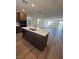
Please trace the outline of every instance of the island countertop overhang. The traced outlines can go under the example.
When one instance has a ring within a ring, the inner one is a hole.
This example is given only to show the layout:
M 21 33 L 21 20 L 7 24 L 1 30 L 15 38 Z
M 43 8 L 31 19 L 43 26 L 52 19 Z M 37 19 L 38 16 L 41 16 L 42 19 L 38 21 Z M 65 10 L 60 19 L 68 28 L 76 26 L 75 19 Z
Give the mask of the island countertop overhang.
M 23 27 L 21 28 L 29 31 L 40 35 L 45 37 L 48 33 L 49 35 L 49 32 L 45 29 L 44 29 L 37 27 L 38 28 L 30 27 Z M 30 30 L 33 29 L 35 30 Z

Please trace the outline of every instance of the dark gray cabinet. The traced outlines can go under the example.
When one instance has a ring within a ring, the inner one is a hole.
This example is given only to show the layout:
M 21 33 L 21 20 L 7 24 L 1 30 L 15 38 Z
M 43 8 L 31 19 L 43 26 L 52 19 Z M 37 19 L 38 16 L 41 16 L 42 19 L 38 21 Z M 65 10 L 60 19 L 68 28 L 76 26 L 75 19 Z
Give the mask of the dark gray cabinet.
M 16 26 L 16 33 L 20 33 L 21 31 L 21 27 L 20 26 Z
M 47 44 L 48 35 L 48 33 L 45 37 L 35 33 L 24 29 L 22 29 L 22 34 L 24 39 L 28 40 L 32 45 L 42 51 L 43 51 Z

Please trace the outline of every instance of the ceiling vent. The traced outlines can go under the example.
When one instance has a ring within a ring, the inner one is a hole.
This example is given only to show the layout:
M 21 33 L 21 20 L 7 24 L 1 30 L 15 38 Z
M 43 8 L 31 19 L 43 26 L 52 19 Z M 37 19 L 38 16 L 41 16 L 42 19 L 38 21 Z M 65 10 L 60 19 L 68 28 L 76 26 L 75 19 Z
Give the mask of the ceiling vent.
M 25 0 L 22 0 L 23 3 L 27 4 L 29 3 Z

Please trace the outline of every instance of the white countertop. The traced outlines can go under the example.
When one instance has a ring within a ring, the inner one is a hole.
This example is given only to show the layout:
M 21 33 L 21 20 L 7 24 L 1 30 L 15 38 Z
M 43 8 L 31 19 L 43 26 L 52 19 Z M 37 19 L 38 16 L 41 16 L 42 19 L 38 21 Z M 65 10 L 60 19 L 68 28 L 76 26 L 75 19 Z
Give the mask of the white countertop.
M 24 29 L 35 33 L 40 35 L 45 36 L 49 33 L 46 29 L 42 29 L 38 27 L 37 27 L 36 31 L 30 30 L 30 28 L 35 29 L 34 27 L 21 27 Z
M 17 22 L 16 25 L 18 28 L 20 26 Z

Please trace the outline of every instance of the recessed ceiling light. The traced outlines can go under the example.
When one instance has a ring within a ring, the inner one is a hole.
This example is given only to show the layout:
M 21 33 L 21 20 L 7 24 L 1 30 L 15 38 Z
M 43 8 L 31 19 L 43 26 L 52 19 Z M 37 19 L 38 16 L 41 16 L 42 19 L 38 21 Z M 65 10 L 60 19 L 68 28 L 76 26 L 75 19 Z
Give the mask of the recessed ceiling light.
M 32 8 L 33 7 L 36 5 L 32 4 Z
M 22 11 L 25 11 L 25 9 L 22 9 Z

